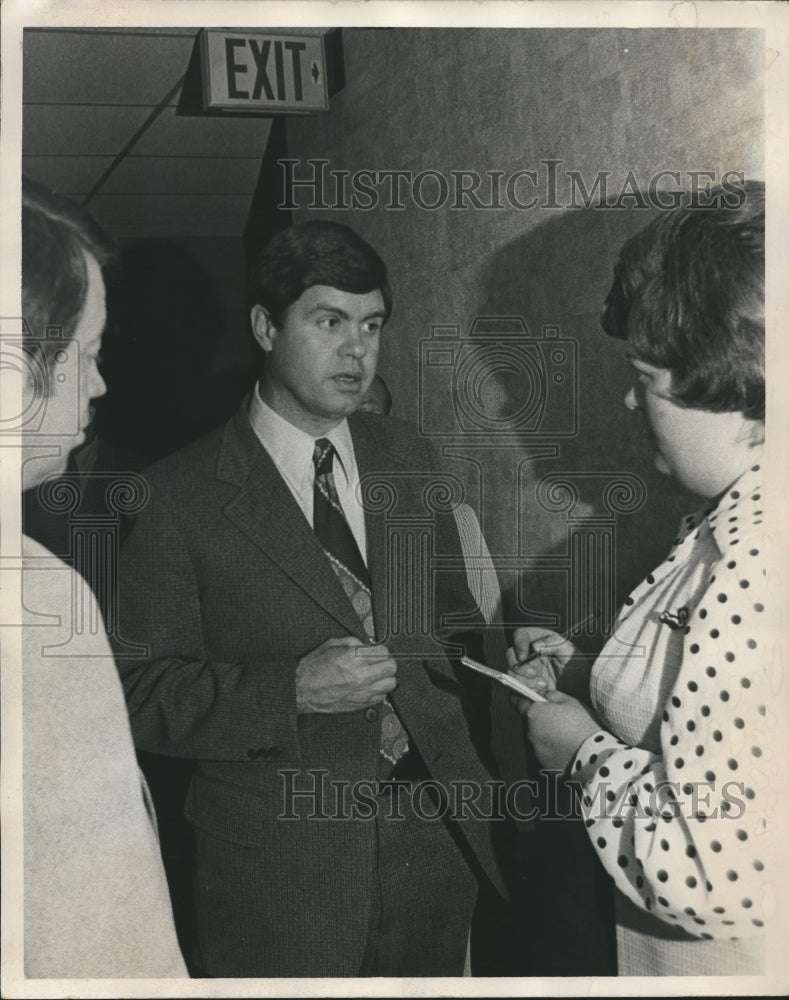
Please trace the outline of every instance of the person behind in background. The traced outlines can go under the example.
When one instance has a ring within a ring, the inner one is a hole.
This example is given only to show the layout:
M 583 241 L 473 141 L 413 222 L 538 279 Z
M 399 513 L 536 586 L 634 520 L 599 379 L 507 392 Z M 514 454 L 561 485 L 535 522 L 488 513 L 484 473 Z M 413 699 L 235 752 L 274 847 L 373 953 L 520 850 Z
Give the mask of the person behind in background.
M 22 692 L 23 696 L 24 969 L 29 978 L 186 977 L 187 973 L 179 950 L 151 807 L 137 765 L 122 690 L 98 607 L 77 574 L 32 539 L 23 538 Z M 64 471 L 70 449 L 83 442 L 91 399 L 102 395 L 105 387 L 97 366 L 106 313 L 102 267 L 114 259 L 110 241 L 85 211 L 41 186 L 25 180 L 22 195 L 22 294 L 24 322 L 24 364 L 13 366 L 21 376 L 22 412 L 31 417 L 23 431 L 23 485 L 28 488 Z M 74 601 L 87 598 L 86 618 L 96 627 L 82 634 L 75 650 L 71 632 Z
M 700 510 L 684 519 L 668 557 L 625 601 L 611 638 L 593 664 L 586 691 L 579 700 L 562 691 L 569 669 L 578 665 L 572 644 L 540 628 L 517 629 L 510 654 L 511 670 L 547 693 L 547 703 L 517 702 L 528 723 L 528 735 L 543 766 L 568 772 L 580 785 L 588 835 L 617 886 L 617 935 L 619 975 L 746 974 L 764 972 L 765 798 L 764 742 L 770 726 L 769 633 L 764 516 L 764 186 L 748 181 L 740 205 L 711 208 L 682 207 L 653 221 L 623 245 L 601 319 L 605 332 L 625 341 L 634 379 L 624 404 L 643 419 L 656 467 L 705 500 Z
M 390 416 L 393 405 L 393 399 L 390 391 L 384 379 L 380 374 L 376 374 L 358 407 L 358 411 L 373 413 L 384 416 Z

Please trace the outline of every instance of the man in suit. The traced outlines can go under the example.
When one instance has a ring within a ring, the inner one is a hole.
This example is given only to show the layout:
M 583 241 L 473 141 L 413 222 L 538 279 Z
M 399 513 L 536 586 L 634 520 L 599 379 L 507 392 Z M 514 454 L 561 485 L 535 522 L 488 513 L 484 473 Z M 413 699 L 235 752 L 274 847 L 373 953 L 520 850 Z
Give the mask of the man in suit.
M 146 645 L 147 656 L 118 660 L 136 741 L 140 749 L 195 761 L 185 812 L 195 831 L 197 963 L 210 976 L 460 975 L 478 884 L 502 886 L 489 822 L 447 800 L 460 780 L 466 788 L 487 787 L 487 707 L 478 687 L 457 675 L 446 655 L 463 647 L 449 644 L 449 632 L 481 621 L 466 586 L 455 522 L 444 506 L 426 501 L 438 479 L 432 456 L 415 431 L 399 421 L 355 412 L 374 377 L 382 330 L 392 307 L 385 265 L 373 249 L 346 226 L 313 221 L 278 234 L 261 253 L 253 273 L 251 325 L 265 362 L 258 386 L 229 424 L 148 470 L 151 497 L 122 551 L 119 586 L 123 637 Z M 406 535 L 416 521 L 429 527 L 420 549 L 451 567 L 419 578 L 419 562 L 409 561 Z M 428 620 L 430 636 L 411 625 Z M 397 539 L 392 519 L 405 526 Z

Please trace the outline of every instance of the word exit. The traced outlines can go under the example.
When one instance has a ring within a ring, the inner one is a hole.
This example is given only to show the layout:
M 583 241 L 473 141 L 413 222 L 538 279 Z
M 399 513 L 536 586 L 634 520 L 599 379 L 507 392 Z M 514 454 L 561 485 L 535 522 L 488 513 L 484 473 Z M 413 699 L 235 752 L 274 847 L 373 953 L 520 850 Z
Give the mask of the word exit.
M 324 48 L 322 37 L 204 29 L 201 34 L 201 45 L 204 105 L 206 109 L 220 109 L 230 111 L 264 111 L 268 113 L 303 113 L 328 109 Z

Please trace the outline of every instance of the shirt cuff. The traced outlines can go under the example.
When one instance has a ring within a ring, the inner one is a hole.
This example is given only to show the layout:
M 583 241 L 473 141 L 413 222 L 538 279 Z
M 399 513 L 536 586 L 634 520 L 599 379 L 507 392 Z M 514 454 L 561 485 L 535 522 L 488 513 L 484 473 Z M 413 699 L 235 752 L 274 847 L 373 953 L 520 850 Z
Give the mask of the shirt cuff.
M 571 763 L 569 778 L 585 783 L 595 775 L 601 765 L 615 752 L 621 749 L 633 749 L 607 731 L 601 729 L 589 736 L 581 745 L 577 751 Z

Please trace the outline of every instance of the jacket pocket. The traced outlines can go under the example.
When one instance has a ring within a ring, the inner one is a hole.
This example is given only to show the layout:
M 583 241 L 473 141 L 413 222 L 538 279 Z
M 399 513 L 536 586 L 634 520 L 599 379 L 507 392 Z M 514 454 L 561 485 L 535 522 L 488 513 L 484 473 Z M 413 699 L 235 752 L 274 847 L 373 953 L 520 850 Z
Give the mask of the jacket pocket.
M 264 798 L 232 785 L 210 781 L 198 776 L 193 776 L 187 795 L 184 808 L 184 816 L 191 824 L 215 837 L 241 846 L 258 847 L 262 845 L 264 820 L 267 812 Z

